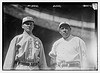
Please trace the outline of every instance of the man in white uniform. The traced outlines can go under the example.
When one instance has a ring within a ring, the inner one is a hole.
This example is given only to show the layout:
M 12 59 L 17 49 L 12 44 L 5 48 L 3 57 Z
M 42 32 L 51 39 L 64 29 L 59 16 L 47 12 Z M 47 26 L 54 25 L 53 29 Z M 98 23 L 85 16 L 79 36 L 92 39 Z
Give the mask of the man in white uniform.
M 47 66 L 45 57 L 43 45 L 40 39 L 36 37 L 32 34 L 32 31 L 34 27 L 34 21 L 32 17 L 26 16 L 28 17 L 23 18 L 22 25 L 23 30 L 24 28 L 24 32 L 21 34 L 14 37 L 11 42 L 6 56 L 3 68 L 5 70 L 9 70 L 13 69 L 18 70 L 36 70 L 43 69 L 47 69 Z
M 51 58 L 53 64 L 51 65 L 55 65 L 55 70 L 78 70 L 82 69 L 80 70 L 84 69 L 82 70 L 86 69 L 86 46 L 84 41 L 78 37 L 76 37 L 72 35 L 71 34 L 71 27 L 69 26 L 70 25 L 64 22 L 62 22 L 61 24 L 60 22 L 59 28 L 59 32 L 62 36 L 62 38 L 61 38 L 54 43 L 52 48 L 49 54 L 49 55 Z

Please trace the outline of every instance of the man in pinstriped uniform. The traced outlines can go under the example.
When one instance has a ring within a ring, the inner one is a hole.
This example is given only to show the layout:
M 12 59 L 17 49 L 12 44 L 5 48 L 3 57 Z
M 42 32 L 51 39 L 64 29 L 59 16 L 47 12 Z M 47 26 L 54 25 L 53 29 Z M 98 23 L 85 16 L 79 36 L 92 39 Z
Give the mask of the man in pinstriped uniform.
M 32 32 L 32 31 L 34 27 L 34 21 L 32 17 L 28 16 L 26 17 L 24 17 L 22 21 L 22 27 L 24 30 L 25 31 L 21 34 L 14 37 L 11 42 L 6 56 L 4 63 L 3 69 L 5 70 L 9 70 L 13 69 L 18 70 L 36 70 L 43 69 L 47 69 L 47 65 L 45 57 L 43 45 L 40 39 L 33 35 Z

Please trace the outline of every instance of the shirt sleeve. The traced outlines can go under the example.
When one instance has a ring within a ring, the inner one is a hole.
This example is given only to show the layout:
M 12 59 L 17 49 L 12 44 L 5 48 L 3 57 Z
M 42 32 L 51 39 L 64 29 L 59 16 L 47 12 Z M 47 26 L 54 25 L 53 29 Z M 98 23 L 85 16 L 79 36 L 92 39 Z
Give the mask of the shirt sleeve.
M 40 55 L 39 68 L 42 69 L 47 69 L 48 68 L 47 65 L 45 55 L 43 45 L 41 41 L 40 42 L 41 46 L 40 51 Z
M 4 63 L 3 68 L 4 69 L 6 70 L 7 68 L 7 70 L 12 69 L 13 69 L 14 60 L 15 54 L 15 48 L 16 38 L 12 39 L 12 41 L 10 43 L 10 47 L 9 45 L 8 51 L 6 55 Z
M 51 66 L 51 69 L 54 70 L 55 70 L 56 62 L 56 55 L 57 57 L 56 52 L 57 42 L 55 42 L 52 47 L 51 52 L 50 50 L 49 55 L 51 58 L 50 62 Z
M 82 69 L 86 69 L 87 67 L 87 58 L 86 60 L 87 56 L 86 49 L 86 45 L 84 41 L 82 40 L 80 40 L 80 48 L 81 60 L 81 67 Z
M 50 52 L 49 51 L 49 55 L 51 58 L 55 58 L 56 56 L 56 49 L 57 45 L 58 44 L 54 43 Z

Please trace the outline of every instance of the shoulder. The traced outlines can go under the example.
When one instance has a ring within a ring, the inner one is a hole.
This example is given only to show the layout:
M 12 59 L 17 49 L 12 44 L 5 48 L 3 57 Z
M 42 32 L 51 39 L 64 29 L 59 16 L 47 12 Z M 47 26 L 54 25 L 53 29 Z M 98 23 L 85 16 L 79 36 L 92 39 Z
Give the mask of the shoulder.
M 23 36 L 23 34 L 20 34 L 15 37 L 18 38 L 19 38 Z
M 74 37 L 75 40 L 81 43 L 85 43 L 83 39 L 79 37 Z
M 23 37 L 23 34 L 18 34 L 20 35 L 16 35 L 15 38 L 19 38 L 18 39 Z
M 80 37 L 76 36 L 75 36 L 73 38 L 78 40 L 82 39 Z
M 14 36 L 12 40 L 16 39 L 20 36 L 18 35 L 15 36 L 15 38 Z
M 63 41 L 63 38 L 62 38 L 58 39 L 58 40 L 54 42 L 54 45 L 56 45 Z
M 18 34 L 20 35 L 16 35 L 12 40 L 14 40 L 18 39 L 22 37 L 22 34 Z
M 73 39 L 76 40 L 82 40 L 80 37 L 74 36 Z
M 34 35 L 35 40 L 40 41 L 38 42 L 43 42 L 39 39 L 41 38 L 39 38 L 35 36 Z
M 33 37 L 36 43 L 37 42 L 39 42 L 42 46 L 42 41 L 40 40 L 41 39 L 33 35 Z

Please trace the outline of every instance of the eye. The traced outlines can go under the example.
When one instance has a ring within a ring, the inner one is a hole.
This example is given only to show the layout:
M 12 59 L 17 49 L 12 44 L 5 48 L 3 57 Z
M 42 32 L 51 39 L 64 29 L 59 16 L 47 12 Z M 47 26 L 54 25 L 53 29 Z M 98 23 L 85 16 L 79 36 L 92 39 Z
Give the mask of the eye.
M 24 24 L 29 25 L 29 23 L 27 22 Z
M 33 25 L 33 22 L 27 22 L 24 24 L 29 25 Z
M 63 30 L 65 28 L 63 27 L 59 28 Z

